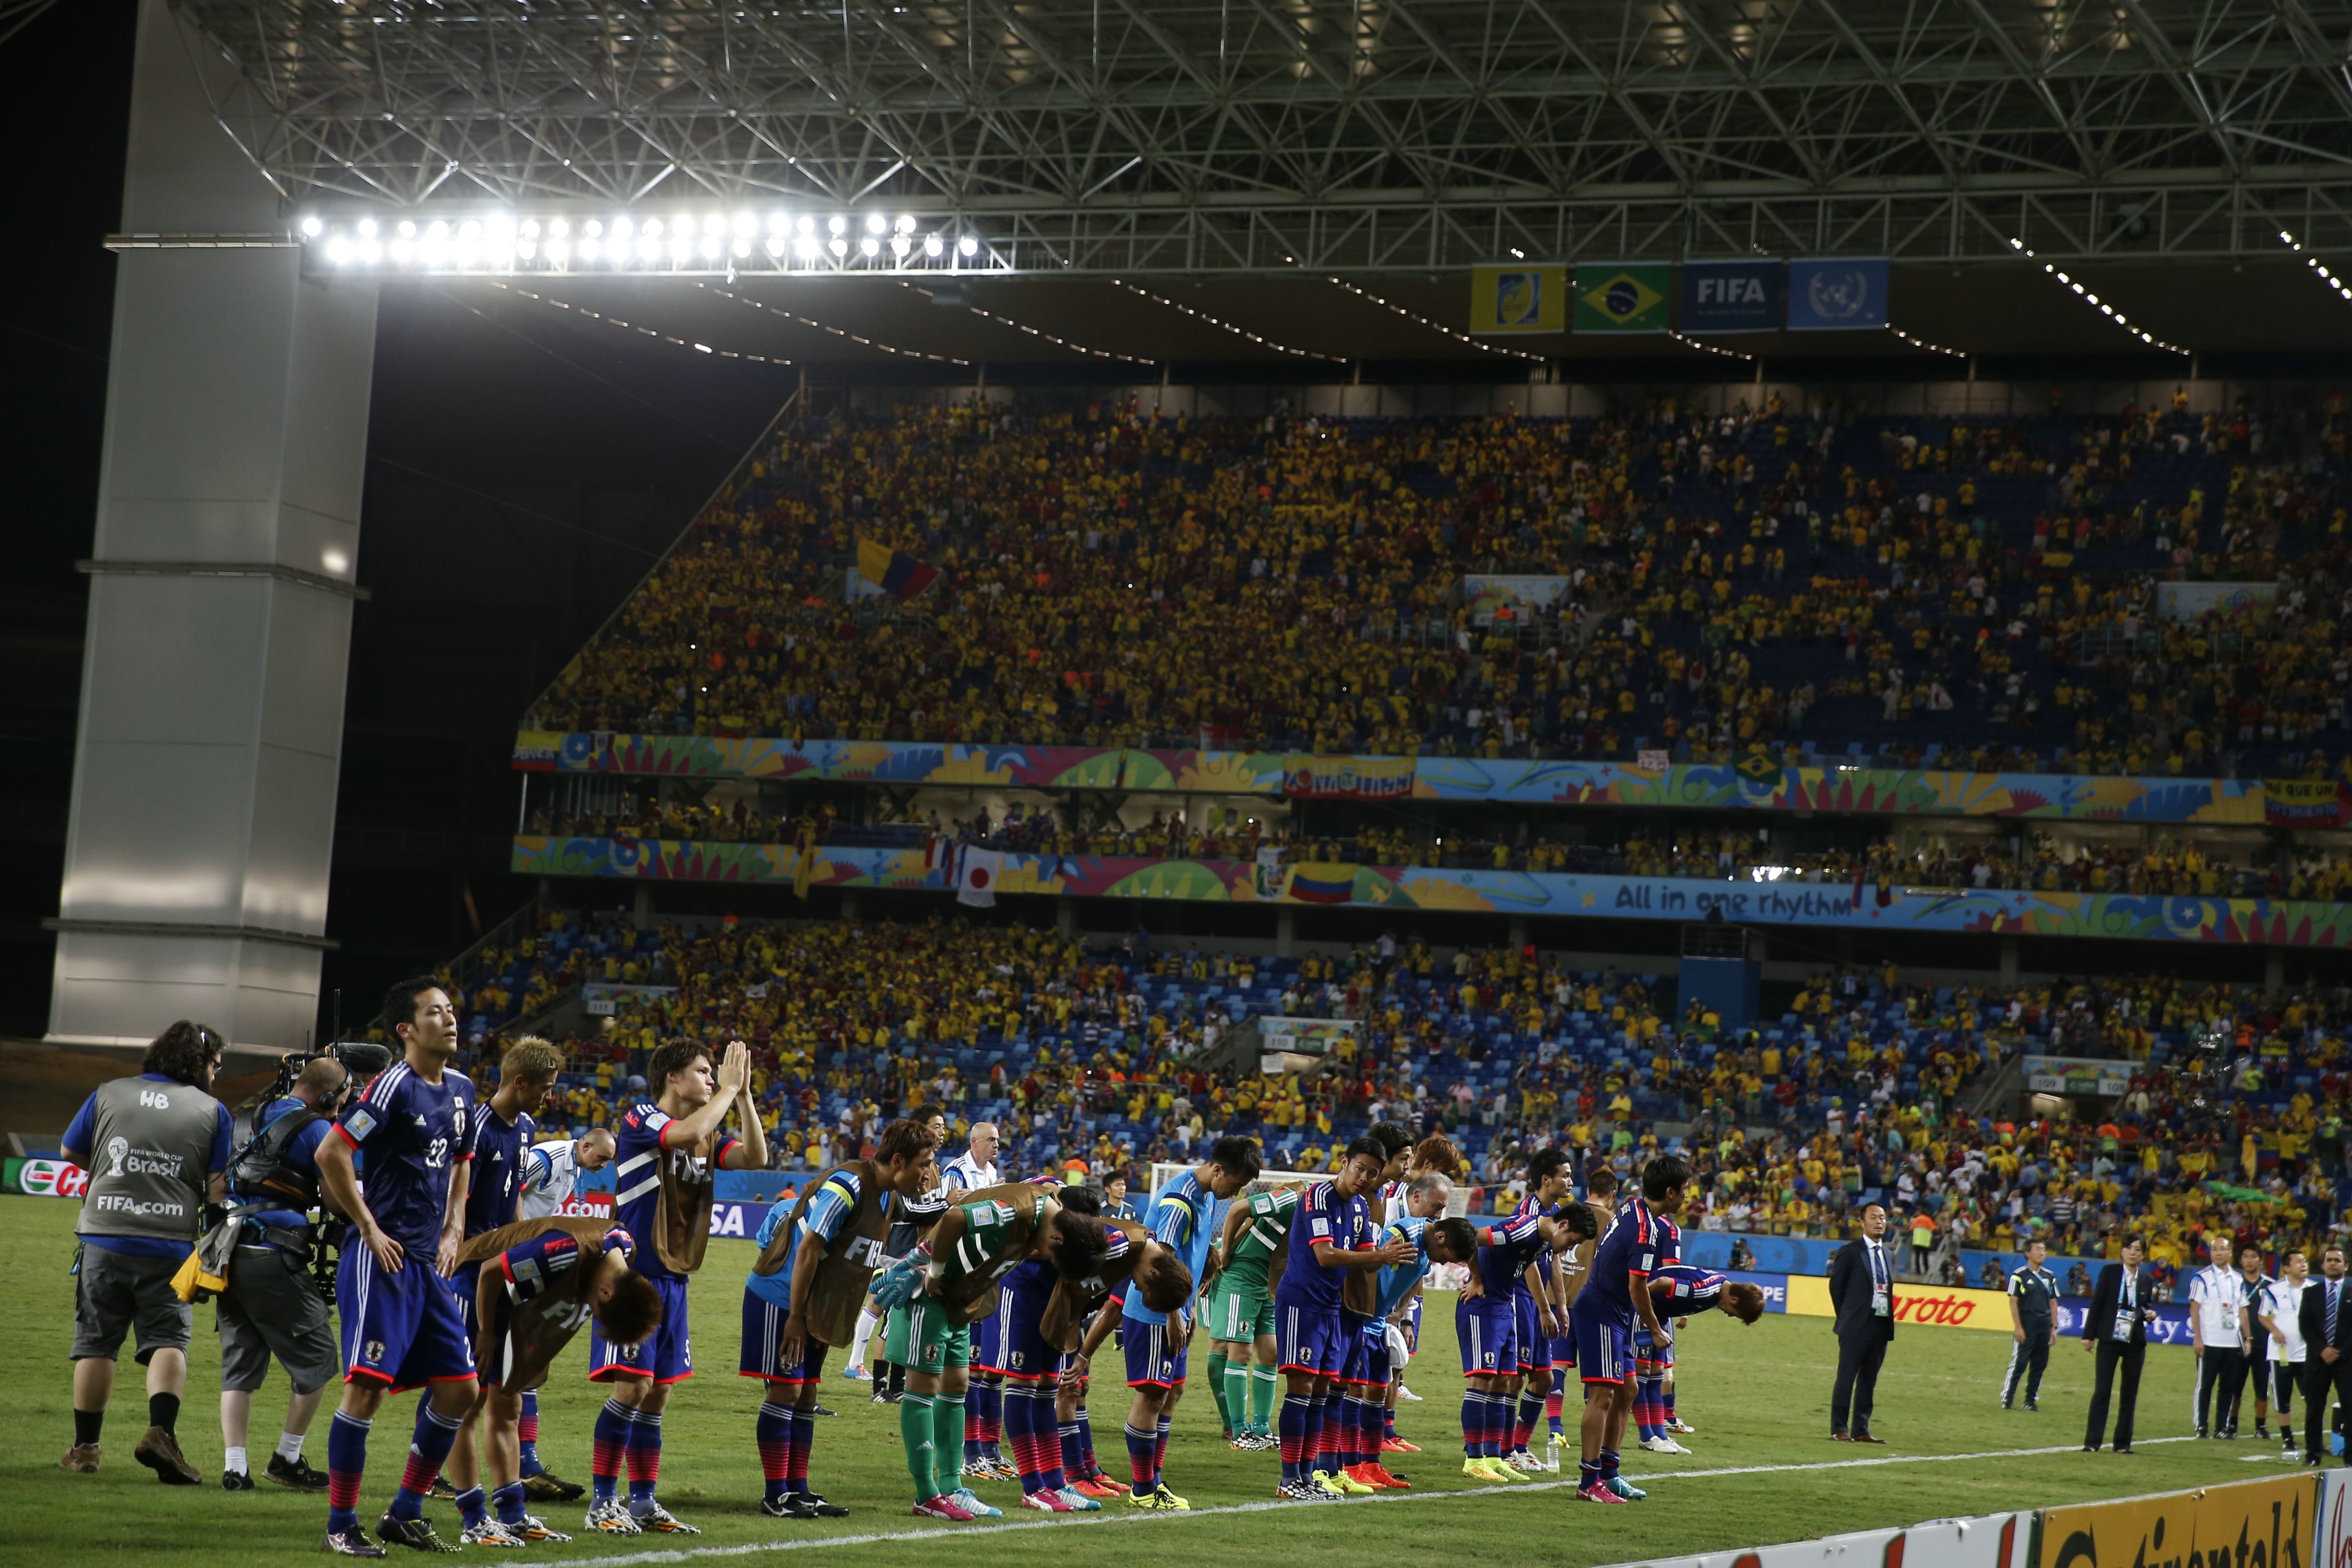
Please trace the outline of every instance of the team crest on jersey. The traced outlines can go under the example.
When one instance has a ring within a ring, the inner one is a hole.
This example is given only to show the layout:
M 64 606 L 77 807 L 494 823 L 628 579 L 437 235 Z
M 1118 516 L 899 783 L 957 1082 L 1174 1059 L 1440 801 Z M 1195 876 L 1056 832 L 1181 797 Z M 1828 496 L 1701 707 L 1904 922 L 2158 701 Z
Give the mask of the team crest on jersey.
M 371 1363 L 380 1362 L 384 1354 L 385 1347 L 383 1341 L 378 1340 L 368 1341 L 363 1349 L 363 1359 Z

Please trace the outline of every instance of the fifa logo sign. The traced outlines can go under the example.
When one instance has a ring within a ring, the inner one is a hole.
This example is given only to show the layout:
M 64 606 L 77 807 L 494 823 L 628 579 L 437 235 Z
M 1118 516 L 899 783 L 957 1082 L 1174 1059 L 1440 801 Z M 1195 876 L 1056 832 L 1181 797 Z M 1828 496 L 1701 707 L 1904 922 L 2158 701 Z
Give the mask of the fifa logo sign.
M 1697 279 L 1695 285 L 1696 302 L 1705 305 L 1736 306 L 1740 305 L 1766 306 L 1769 301 L 1763 279 L 1755 275 L 1704 276 Z

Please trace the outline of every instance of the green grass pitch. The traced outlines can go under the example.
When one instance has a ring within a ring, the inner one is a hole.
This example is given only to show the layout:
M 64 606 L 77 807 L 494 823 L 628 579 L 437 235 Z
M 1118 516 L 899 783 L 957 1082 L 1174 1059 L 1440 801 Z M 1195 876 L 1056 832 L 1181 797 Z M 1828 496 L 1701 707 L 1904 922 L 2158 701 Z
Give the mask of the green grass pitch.
M 1067 1568 L 1236 1563 L 1265 1568 L 1345 1560 L 1599 1563 L 1789 1541 L 1852 1530 L 2280 1474 L 2276 1443 L 2168 1441 L 2188 1434 L 2191 1358 L 2184 1349 L 2150 1350 L 2135 1457 L 2079 1453 L 2090 1359 L 2073 1340 L 2056 1346 L 2039 1415 L 2000 1410 L 1997 1385 L 2010 1342 L 1999 1334 L 1916 1331 L 1898 1336 L 1880 1383 L 1876 1426 L 1891 1446 L 1863 1452 L 1826 1440 L 1833 1343 L 1827 1321 L 1769 1316 L 1752 1329 L 1711 1313 L 1683 1337 L 1679 1413 L 1697 1428 L 1688 1458 L 1629 1453 L 1628 1475 L 1651 1491 L 1646 1502 L 1612 1510 L 1578 1503 L 1564 1486 L 1481 1489 L 1461 1478 L 1451 1297 L 1435 1298 L 1409 1383 L 1427 1402 L 1403 1405 L 1399 1431 L 1427 1452 L 1391 1457 L 1416 1489 L 1343 1505 L 1274 1504 L 1276 1457 L 1231 1451 L 1215 1436 L 1213 1404 L 1199 1382 L 1181 1405 L 1166 1477 L 1194 1511 L 1172 1516 L 1119 1509 L 1070 1520 L 1017 1513 L 1011 1485 L 980 1488 L 1008 1516 L 997 1524 L 935 1526 L 912 1519 L 892 1412 L 835 1375 L 824 1396 L 841 1415 L 820 1426 L 811 1477 L 850 1517 L 821 1525 L 765 1519 L 752 1426 L 760 1385 L 735 1375 L 740 1284 L 752 1247 L 716 1239 L 691 1296 L 700 1375 L 680 1385 L 666 1415 L 662 1499 L 706 1533 L 695 1538 L 591 1539 L 488 1555 L 540 1563 L 717 1563 L 784 1547 L 872 1565 L 931 1563 L 943 1550 L 986 1555 L 1047 1552 Z M 68 1373 L 74 1206 L 61 1201 L 2 1199 L 26 1328 L 0 1391 L 0 1424 L 16 1436 L 0 1465 L 7 1562 L 60 1568 L 136 1560 L 188 1568 L 289 1562 L 317 1553 L 325 1500 L 262 1485 L 251 1494 L 162 1487 L 129 1456 L 145 1420 L 139 1371 L 126 1361 L 108 1422 L 101 1472 L 82 1478 L 56 1468 L 72 1436 Z M 541 1453 L 553 1469 L 584 1485 L 596 1394 L 584 1378 L 584 1342 L 543 1393 Z M 199 1470 L 218 1474 L 217 1351 L 210 1309 L 200 1309 L 180 1438 Z M 387 1404 L 377 1423 L 361 1517 L 371 1526 L 395 1487 L 415 1405 L 409 1395 Z M 1089 1407 L 1106 1468 L 1121 1470 L 1124 1389 L 1097 1383 Z M 283 1415 L 284 1373 L 276 1368 L 255 1403 L 251 1447 L 265 1458 Z M 323 1408 L 305 1453 L 323 1469 L 327 1415 Z M 435 1501 L 427 1512 L 455 1540 L 455 1509 Z M 550 1513 L 555 1528 L 578 1531 L 580 1507 Z

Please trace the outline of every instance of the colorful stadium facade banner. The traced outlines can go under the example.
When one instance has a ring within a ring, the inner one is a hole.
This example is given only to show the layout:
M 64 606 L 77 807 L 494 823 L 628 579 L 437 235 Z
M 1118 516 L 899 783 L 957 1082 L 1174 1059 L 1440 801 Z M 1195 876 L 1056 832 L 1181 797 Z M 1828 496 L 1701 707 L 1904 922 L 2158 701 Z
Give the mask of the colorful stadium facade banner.
M 1888 323 L 1889 262 L 1883 258 L 1808 258 L 1790 262 L 1787 327 L 1791 331 L 1883 330 Z
M 1907 1528 L 1870 1530 L 1782 1544 L 1759 1546 L 1674 1558 L 1635 1560 L 1618 1568 L 2032 1568 L 2033 1513 L 2023 1512 L 1936 1520 Z M 2146 1568 L 2160 1568 L 2153 1558 Z
M 1518 264 L 1473 267 L 1469 331 L 1475 334 L 1556 333 L 1567 331 L 1567 268 L 1559 265 Z
M 1782 326 L 1786 268 L 1782 260 L 1686 261 L 1682 268 L 1679 318 L 1680 331 L 1694 334 L 1723 334 L 1778 331 Z
M 2330 949 L 2352 946 L 2352 903 L 1963 889 L 1890 889 L 1885 897 L 1843 883 L 1803 884 L 1305 863 L 1268 867 L 1255 862 L 1012 854 L 1003 856 L 998 894 L 1348 906 L 1359 908 L 1690 921 L 1718 913 L 1731 922 L 1764 926 L 1840 926 L 1885 931 L 2221 942 Z M 510 864 L 518 874 L 792 886 L 799 874 L 799 851 L 793 846 L 518 835 Z M 947 891 L 950 884 L 920 847 L 818 847 L 810 886 Z
M 2216 610 L 2234 610 L 2275 603 L 2278 588 L 2276 583 L 2220 582 L 2167 582 L 2157 584 L 2157 614 L 2163 619 L 2182 622 Z
M 1413 759 L 1289 754 L 1284 760 L 1283 795 L 1292 798 L 1347 798 L 1390 801 L 1411 798 L 1414 788 Z
M 1575 270 L 1573 327 L 1579 332 L 1665 334 L 1669 330 L 1669 300 L 1672 289 L 1672 265 L 1655 263 L 1580 262 Z
M 2029 1055 L 2023 1059 L 2022 1068 L 2028 1089 L 2034 1092 L 2056 1095 L 2117 1097 L 2129 1091 L 2129 1063 L 2116 1061 Z
M 1379 757 L 1354 760 L 1409 769 L 1413 798 L 1532 805 L 1582 805 L 1756 810 L 2260 826 L 2268 820 L 2264 784 L 2254 781 L 1867 768 L 1822 764 L 1745 771 L 1732 764 L 1668 763 L 1651 756 L 1645 763 Z M 1292 755 L 1285 752 L 970 744 L 521 731 L 511 755 L 516 771 L 714 778 L 769 778 L 1047 790 L 1083 789 L 1282 795 Z
M 2266 779 L 2263 782 L 2264 816 L 2267 826 L 2284 828 L 2331 828 L 2352 825 L 2352 790 L 2331 781 Z
M 2299 1475 L 2201 1488 L 2193 1490 L 2063 1506 L 2041 1510 L 2035 1568 L 2136 1568 L 2226 1562 L 2264 1568 L 2322 1568 L 2312 1553 L 2320 1484 L 2314 1476 Z
M 1567 576 L 1525 574 L 1465 574 L 1462 580 L 1462 596 L 1475 623 L 1489 623 L 1498 612 L 1507 608 L 1514 616 L 1538 613 L 1559 602 L 1566 594 L 1571 582 Z

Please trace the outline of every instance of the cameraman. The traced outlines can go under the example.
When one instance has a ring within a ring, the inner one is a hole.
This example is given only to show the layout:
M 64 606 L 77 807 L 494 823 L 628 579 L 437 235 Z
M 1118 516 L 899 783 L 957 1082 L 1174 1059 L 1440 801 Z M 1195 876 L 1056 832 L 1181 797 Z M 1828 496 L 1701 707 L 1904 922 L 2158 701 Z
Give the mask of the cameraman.
M 228 1185 L 240 1231 L 218 1300 L 217 1323 L 221 1350 L 221 1422 L 226 1451 L 223 1490 L 253 1490 L 246 1447 L 252 1395 L 264 1383 L 273 1355 L 286 1368 L 292 1386 L 285 1424 L 264 1473 L 271 1481 L 301 1491 L 324 1491 L 329 1479 L 302 1459 L 303 1441 L 326 1386 L 341 1371 L 339 1348 L 325 1303 L 307 1268 L 312 1240 L 308 1213 L 322 1204 L 316 1152 L 352 1086 L 347 1068 L 331 1055 L 320 1055 L 304 1066 L 287 1095 L 265 1106 L 255 1120 L 255 1134 L 231 1164 Z
M 232 1117 L 209 1091 L 226 1043 L 211 1028 L 184 1020 L 173 1024 L 147 1047 L 141 1074 L 104 1083 L 81 1107 L 66 1131 L 61 1152 L 89 1173 L 80 1214 L 72 1356 L 75 1442 L 59 1461 L 68 1471 L 88 1474 L 99 1469 L 100 1433 L 114 1379 L 116 1359 L 126 1333 L 135 1333 L 137 1361 L 145 1366 L 150 1424 L 132 1454 L 167 1485 L 195 1485 L 202 1479 L 179 1449 L 175 1431 L 193 1330 L 193 1310 L 174 1289 L 174 1278 L 199 1237 L 204 1204 L 219 1194 L 231 1147 Z

